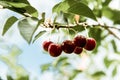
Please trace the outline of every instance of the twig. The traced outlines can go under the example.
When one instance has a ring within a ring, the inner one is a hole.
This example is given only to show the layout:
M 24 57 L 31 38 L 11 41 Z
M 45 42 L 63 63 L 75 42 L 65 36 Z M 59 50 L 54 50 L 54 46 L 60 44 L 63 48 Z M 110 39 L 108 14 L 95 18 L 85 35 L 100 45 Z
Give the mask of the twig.
M 104 28 L 111 28 L 115 29 L 120 30 L 120 28 L 118 28 L 111 26 L 103 25 L 97 24 L 99 25 L 90 25 L 92 26 L 96 27 L 94 26 L 100 26 Z
M 98 24 L 100 25 L 92 25 L 95 26 L 100 26 L 107 30 L 107 31 L 119 40 L 120 40 L 120 37 L 116 36 L 118 35 L 116 34 L 111 30 L 110 29 L 110 28 L 118 30 L 120 30 L 120 28 L 112 27 L 113 26 L 102 25 Z
M 51 25 L 50 24 L 46 26 L 46 24 L 43 25 L 47 28 L 54 28 L 54 27 L 55 26 L 56 29 L 57 27 L 57 29 L 60 28 L 73 28 L 78 25 L 81 26 L 86 27 L 93 26 L 94 27 L 99 26 L 103 28 L 114 28 L 112 29 L 120 30 L 120 28 L 117 28 L 112 26 L 102 25 L 101 24 L 93 25 L 95 24 L 91 25 L 88 24 L 84 22 L 82 23 L 81 23 L 70 25 L 59 25 L 55 24 L 55 25 Z
M 110 34 L 111 34 L 119 40 L 120 40 L 120 36 L 119 38 L 113 31 L 108 28 L 105 29 L 108 30 Z
M 57 28 L 55 29 L 64 28 L 73 28 L 78 25 L 81 26 L 86 27 L 90 27 L 91 26 L 95 27 L 99 26 L 105 29 L 111 34 L 115 37 L 120 40 L 120 36 L 119 38 L 111 29 L 110 31 L 110 27 L 112 29 L 120 30 L 120 28 L 118 28 L 111 26 L 103 25 L 99 24 L 95 25 L 90 25 L 84 22 L 83 23 L 79 23 L 71 25 L 59 25 L 55 24 L 51 25 L 48 26 L 48 24 L 46 28 Z M 44 26 L 46 26 L 45 23 Z

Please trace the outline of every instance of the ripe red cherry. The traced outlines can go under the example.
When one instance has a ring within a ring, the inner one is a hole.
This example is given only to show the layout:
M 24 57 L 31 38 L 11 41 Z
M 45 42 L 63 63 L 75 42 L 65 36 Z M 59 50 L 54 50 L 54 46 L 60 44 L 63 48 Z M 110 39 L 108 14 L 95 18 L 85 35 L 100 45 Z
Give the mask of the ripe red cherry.
M 61 46 L 60 45 L 55 43 L 51 43 L 48 48 L 48 51 L 50 55 L 54 57 L 58 57 L 62 52 Z
M 94 49 L 96 45 L 96 40 L 93 38 L 89 38 L 88 37 L 87 42 L 84 48 L 85 48 L 85 49 L 90 51 Z
M 44 41 L 42 47 L 43 45 L 43 49 L 46 51 L 48 51 L 48 48 L 51 43 L 54 43 L 51 41 Z
M 74 45 L 73 41 L 69 40 L 64 40 L 66 41 L 63 41 L 61 45 L 62 49 L 65 53 L 69 53 L 69 54 L 73 52 L 75 48 L 75 43 Z
M 82 53 L 83 49 L 82 47 L 76 47 L 74 50 L 75 55 L 76 54 L 78 54 Z
M 86 44 L 86 37 L 82 36 L 83 35 L 79 35 L 75 37 L 74 40 L 73 40 L 75 45 L 79 47 L 84 47 Z

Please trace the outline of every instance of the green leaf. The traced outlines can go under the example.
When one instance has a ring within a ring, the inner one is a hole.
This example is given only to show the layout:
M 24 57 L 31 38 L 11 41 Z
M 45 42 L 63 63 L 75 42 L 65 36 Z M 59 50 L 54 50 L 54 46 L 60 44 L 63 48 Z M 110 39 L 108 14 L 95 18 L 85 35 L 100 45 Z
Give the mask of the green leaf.
M 70 63 L 65 61 L 64 64 L 63 62 L 61 66 L 65 67 L 63 66 L 67 66 L 72 65 Z
M 106 74 L 102 71 L 98 71 L 93 74 L 91 75 L 94 77 L 106 76 L 104 75 Z
M 7 3 L 14 7 L 18 8 L 22 8 L 30 5 L 23 3 L 21 3 L 9 2 Z
M 103 40 L 102 36 L 102 32 L 103 32 L 101 28 L 98 27 L 100 26 L 96 27 L 98 26 L 89 28 L 89 33 L 88 31 L 89 37 L 91 37 L 95 39 L 97 43 L 95 49 L 93 51 L 94 54 L 96 54 L 98 50 L 98 48 L 101 44 L 102 39 Z
M 25 18 L 19 21 L 18 26 L 20 33 L 25 40 L 30 44 L 31 41 L 34 33 L 38 27 L 37 28 L 38 20 L 38 19 L 34 17 L 29 17 Z
M 74 27 L 69 29 L 69 33 L 71 36 L 75 36 L 76 34 L 77 33 L 82 31 L 85 30 L 83 26 L 78 25 Z
M 26 10 L 23 8 L 18 8 L 12 7 L 8 7 L 8 9 L 20 14 L 23 15 L 24 12 L 25 14 Z
M 53 28 L 51 31 L 51 34 L 53 34 L 57 32 L 57 28 Z
M 109 60 L 106 56 L 104 59 L 104 63 L 107 68 L 114 62 L 113 60 Z
M 15 58 L 19 56 L 22 52 L 22 51 L 18 46 L 14 45 L 13 45 L 11 49 L 9 50 L 11 50 L 9 54 L 13 57 Z
M 33 43 L 41 36 L 46 32 L 45 29 L 44 31 L 40 31 L 35 37 L 33 41 Z M 43 23 L 44 23 L 45 17 L 45 13 L 42 13 L 42 19 L 39 20 L 37 26 L 38 28 L 40 24 Z
M 65 57 L 62 57 L 58 59 L 57 62 L 60 63 L 61 61 L 61 63 L 69 58 Z
M 36 18 L 38 17 L 38 13 L 36 9 L 31 6 L 27 6 L 23 8 L 19 8 L 13 7 L 7 8 L 13 11 L 23 15 L 23 13 L 25 13 L 29 14 L 33 17 L 37 17 Z
M 29 76 L 21 76 L 16 80 L 29 80 Z
M 16 2 L 6 1 L 0 1 L 0 5 L 2 5 L 2 6 L 7 8 L 8 7 L 22 8 L 30 5 L 25 3 L 20 2 Z
M 116 20 L 115 19 L 114 24 L 120 24 L 120 20 Z
M 94 9 L 93 11 L 96 16 L 100 18 L 102 17 L 102 9 Z
M 39 20 L 37 26 L 38 28 L 42 22 L 43 24 L 45 19 L 45 18 L 43 18 Z
M 74 36 L 76 33 L 74 29 L 69 29 L 69 34 L 72 36 Z
M 115 10 L 108 8 L 103 8 L 103 16 L 104 16 L 110 19 L 115 23 L 113 24 L 120 24 L 120 10 Z
M 34 17 L 38 17 L 38 13 L 36 9 L 34 7 L 30 6 L 26 6 L 24 9 L 26 10 L 26 13 L 28 13 Z
M 16 75 L 20 74 L 18 75 L 22 74 L 22 75 L 26 74 L 26 72 L 24 68 L 23 68 L 19 65 L 17 63 L 18 56 L 21 54 L 21 50 L 15 45 L 11 46 L 12 47 L 8 46 L 9 48 L 7 52 L 9 53 L 5 54 L 4 54 L 0 56 L 0 60 L 4 62 L 5 64 L 6 62 L 6 66 L 7 64 L 9 68 L 14 72 L 15 72 Z M 12 80 L 14 80 L 13 78 Z
M 92 19 L 97 21 L 95 16 L 90 8 L 84 4 L 79 1 L 73 0 L 66 0 L 57 4 L 53 7 L 53 12 L 56 12 L 60 13 L 61 11 L 67 13 L 67 12 L 70 13 L 81 15 Z
M 41 36 L 46 32 L 45 29 L 44 31 L 40 31 L 35 37 L 33 41 L 33 43 Z
M 57 59 L 53 64 L 54 67 L 59 67 L 60 65 L 64 65 L 64 62 L 65 64 L 68 58 L 66 57 L 61 57 Z
M 11 77 L 13 76 L 7 75 L 7 80 L 15 80 Z
M 114 77 L 117 73 L 117 67 L 115 67 L 112 72 L 112 76 Z
M 2 5 L 4 7 L 10 7 L 12 6 L 5 1 L 0 1 L 0 5 Z
M 1 76 L 0 79 L 1 80 L 2 80 Z
M 3 30 L 2 35 L 4 35 L 9 29 L 18 19 L 15 17 L 13 16 L 9 18 L 8 19 L 5 24 Z
M 90 18 L 96 21 L 97 21 L 96 17 L 95 16 L 90 8 L 84 4 L 79 2 L 80 3 L 74 3 L 73 6 L 72 4 L 68 10 L 68 12 L 80 15 Z
M 90 28 L 89 29 L 89 33 L 88 33 L 90 37 L 96 38 L 94 39 L 98 42 L 100 42 L 102 38 L 101 34 L 102 36 L 102 30 L 99 26 L 97 27 L 98 26 Z
M 45 64 L 40 67 L 42 72 L 44 72 L 44 71 L 48 70 L 51 65 L 51 63 L 46 63 L 48 64 Z
M 14 2 L 21 2 L 27 4 L 29 4 L 28 0 L 11 0 Z
M 80 32 L 84 30 L 85 30 L 83 26 L 78 25 L 72 28 L 74 29 L 74 30 L 78 32 Z
M 105 2 L 101 5 L 105 6 L 108 6 L 109 4 L 112 0 L 105 0 Z
M 30 3 L 26 0 L 2 0 L 0 1 L 12 2 L 17 2 L 15 3 L 19 2 L 27 4 L 28 4 Z
M 29 4 L 30 3 L 26 2 L 22 1 L 24 2 L 19 1 L 21 2 L 16 2 L 12 1 L 14 2 L 8 1 L 0 1 L 0 5 L 2 5 L 2 6 L 11 10 L 15 12 L 19 13 L 23 15 L 23 13 L 27 13 L 33 16 L 34 17 L 38 17 L 38 13 L 36 9 Z
M 70 7 L 68 3 L 66 2 L 68 1 L 63 1 L 65 2 L 61 2 L 57 4 L 53 7 L 52 12 L 55 12 L 60 13 L 62 10 L 62 12 L 66 12 L 69 7 Z
M 45 12 L 43 12 L 41 16 L 44 22 L 45 18 Z
M 113 48 L 115 53 L 118 53 L 116 42 L 113 40 L 111 41 L 112 45 Z
M 74 80 L 74 79 L 78 74 L 82 72 L 81 70 L 76 70 L 76 69 L 73 71 L 73 75 L 71 76 L 69 80 Z
M 76 15 L 69 13 L 63 13 L 63 15 L 64 19 L 67 19 L 67 23 L 72 23 L 73 25 L 75 21 L 74 16 Z M 65 21 L 66 20 L 64 20 L 64 21 Z

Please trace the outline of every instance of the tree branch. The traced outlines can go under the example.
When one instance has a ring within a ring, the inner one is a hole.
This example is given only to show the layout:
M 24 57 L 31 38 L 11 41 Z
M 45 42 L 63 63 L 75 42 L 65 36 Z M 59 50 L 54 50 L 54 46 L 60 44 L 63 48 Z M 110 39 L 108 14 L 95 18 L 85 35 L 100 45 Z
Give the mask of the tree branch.
M 79 26 L 88 27 L 93 26 L 91 27 L 95 27 L 99 26 L 105 29 L 111 34 L 115 37 L 120 40 L 120 37 L 116 36 L 118 35 L 116 34 L 111 30 L 109 29 L 113 29 L 120 30 L 120 28 L 115 27 L 111 26 L 103 25 L 99 24 L 95 25 L 90 25 L 85 22 L 81 23 L 80 23 L 69 25 L 62 25 L 52 24 L 48 24 L 47 27 L 45 23 L 44 26 L 47 28 L 57 28 L 55 29 L 64 28 L 73 28 L 78 25 Z
M 112 28 L 113 29 L 120 30 L 120 28 L 113 27 L 113 26 L 102 25 L 98 24 L 99 25 L 90 25 L 92 26 L 96 27 L 94 26 L 100 26 L 104 28 Z
M 119 40 L 120 40 L 120 37 L 116 36 L 118 35 L 116 34 L 111 30 L 109 29 L 113 29 L 120 30 L 120 28 L 112 27 L 113 26 L 102 25 L 98 24 L 100 25 L 92 25 L 95 26 L 100 26 L 107 30 L 107 31 Z
M 119 41 L 120 39 L 120 37 L 116 36 L 118 35 L 116 34 L 111 30 L 108 28 L 105 29 L 109 31 L 108 32 L 118 39 Z

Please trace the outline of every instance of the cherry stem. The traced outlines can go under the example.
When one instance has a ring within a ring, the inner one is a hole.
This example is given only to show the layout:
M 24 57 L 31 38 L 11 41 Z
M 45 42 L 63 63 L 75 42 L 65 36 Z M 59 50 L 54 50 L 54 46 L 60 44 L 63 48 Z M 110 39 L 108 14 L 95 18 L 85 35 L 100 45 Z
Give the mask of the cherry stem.
M 73 28 L 68 28 L 71 30 L 76 34 L 77 34 L 77 30 L 76 32 Z
M 60 35 L 58 35 L 57 39 L 57 43 L 59 43 L 60 37 Z M 60 32 L 59 28 L 58 30 L 57 28 L 58 32 L 59 34 Z
M 88 30 L 87 30 L 86 26 L 84 26 L 86 34 L 86 37 L 89 38 Z

